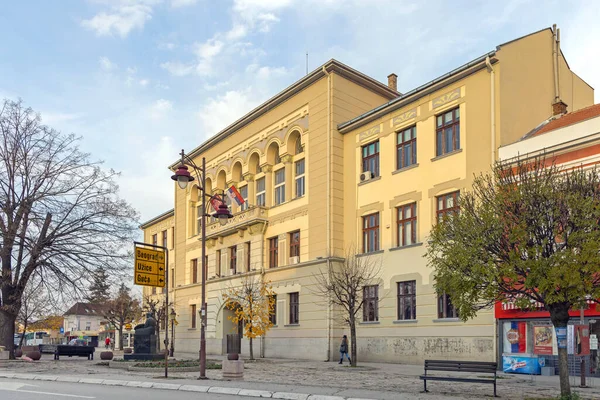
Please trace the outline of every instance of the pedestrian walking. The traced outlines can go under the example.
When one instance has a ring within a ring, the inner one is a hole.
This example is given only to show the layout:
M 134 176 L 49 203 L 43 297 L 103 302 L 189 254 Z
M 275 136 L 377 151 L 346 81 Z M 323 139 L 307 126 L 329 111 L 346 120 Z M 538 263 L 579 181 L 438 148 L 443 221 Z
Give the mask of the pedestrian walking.
M 107 336 L 105 340 L 105 348 L 107 349 L 109 348 L 111 344 L 111 340 L 110 337 Z
M 348 361 L 351 365 L 351 360 L 348 354 L 348 343 L 347 336 L 343 335 L 342 341 L 340 347 L 340 352 L 341 356 L 339 364 L 342 364 L 345 355 L 348 360 Z

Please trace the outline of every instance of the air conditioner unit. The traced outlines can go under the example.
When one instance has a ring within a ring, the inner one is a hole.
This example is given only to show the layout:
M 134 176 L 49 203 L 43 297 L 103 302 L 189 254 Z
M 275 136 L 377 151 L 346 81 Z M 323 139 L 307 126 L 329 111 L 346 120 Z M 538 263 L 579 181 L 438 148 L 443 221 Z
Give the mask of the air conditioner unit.
M 299 256 L 293 256 L 295 257 L 290 257 L 289 260 L 289 264 L 295 264 L 299 263 Z
M 374 174 L 370 171 L 366 171 L 360 174 L 360 181 L 363 182 L 367 181 L 373 178 L 374 176 Z

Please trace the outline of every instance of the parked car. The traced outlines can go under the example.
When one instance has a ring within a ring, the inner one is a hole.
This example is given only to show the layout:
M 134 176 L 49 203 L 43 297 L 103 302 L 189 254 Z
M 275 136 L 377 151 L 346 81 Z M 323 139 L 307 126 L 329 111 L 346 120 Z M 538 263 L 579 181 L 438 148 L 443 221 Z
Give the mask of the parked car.
M 68 345 L 71 346 L 87 346 L 88 344 L 86 340 L 80 339 L 73 339 L 69 341 Z

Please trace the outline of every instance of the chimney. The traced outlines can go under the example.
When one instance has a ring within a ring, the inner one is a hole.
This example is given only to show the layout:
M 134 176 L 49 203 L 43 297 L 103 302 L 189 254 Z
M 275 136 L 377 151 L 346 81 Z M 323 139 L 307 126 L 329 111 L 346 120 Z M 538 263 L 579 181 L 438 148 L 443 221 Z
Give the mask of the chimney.
M 388 87 L 395 91 L 397 91 L 397 75 L 393 73 L 389 75 L 388 76 Z
M 552 104 L 553 110 L 553 116 L 555 117 L 559 117 L 567 113 L 567 104 L 563 102 L 563 101 L 559 99 Z

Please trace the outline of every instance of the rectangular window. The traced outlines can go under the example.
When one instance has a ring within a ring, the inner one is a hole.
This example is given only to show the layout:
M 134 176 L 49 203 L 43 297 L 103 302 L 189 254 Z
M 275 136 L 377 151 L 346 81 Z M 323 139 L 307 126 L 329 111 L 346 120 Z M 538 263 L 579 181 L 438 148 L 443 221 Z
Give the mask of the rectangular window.
M 231 247 L 230 248 L 230 273 L 231 275 L 235 275 L 237 271 L 236 264 L 237 266 L 237 246 L 233 246 Z
M 240 194 L 242 197 L 244 201 L 240 208 L 242 212 L 248 208 L 248 186 L 246 185 L 247 186 L 240 187 Z
M 197 283 L 198 281 L 198 261 L 197 259 L 193 259 L 192 261 L 191 259 L 191 283 Z
M 290 307 L 289 324 L 298 324 L 299 322 L 299 294 L 300 293 L 296 292 L 294 293 L 289 293 Z
M 404 206 L 397 207 L 397 228 L 398 236 L 397 245 L 398 247 L 410 245 L 416 243 L 416 224 L 417 220 L 416 211 L 416 203 L 412 203 Z
M 367 253 L 377 251 L 379 250 L 379 213 L 375 213 L 363 217 L 363 253 Z
M 171 288 L 174 288 L 175 286 L 175 271 L 173 267 L 171 270 L 171 276 L 170 274 L 169 279 L 171 284 Z
M 168 248 L 167 243 L 167 230 L 163 230 L 165 231 L 162 231 L 162 246 L 166 248 Z
M 256 182 L 256 205 L 264 207 L 266 203 L 265 198 L 265 179 L 264 177 L 259 179 Z
M 196 327 L 196 316 L 197 318 L 196 311 L 196 305 L 191 305 L 190 308 L 190 315 L 191 321 L 190 328 L 195 329 Z
M 397 303 L 398 313 L 397 320 L 412 320 L 416 319 L 416 281 L 397 282 Z
M 404 168 L 416 164 L 417 160 L 416 155 L 416 126 L 413 126 L 402 131 L 397 133 L 397 169 Z
M 274 204 L 277 205 L 285 202 L 285 167 L 280 169 L 275 172 L 274 195 Z
M 373 175 L 373 177 L 379 176 L 379 140 L 362 147 L 362 172 L 370 171 Z
M 273 307 L 269 315 L 270 321 L 273 325 L 277 325 L 277 295 L 272 295 L 274 296 L 271 296 L 273 300 Z
M 251 271 L 251 242 L 247 242 L 246 245 L 246 269 L 248 272 Z
M 197 214 L 196 217 L 196 234 L 200 234 L 201 233 L 202 225 L 202 218 L 204 213 L 203 212 L 202 206 L 197 206 L 196 209 Z
M 290 240 L 290 245 L 289 256 L 292 257 L 299 257 L 300 255 L 300 231 L 294 231 L 289 234 Z
M 295 162 L 295 190 L 296 190 L 295 194 L 297 198 L 304 196 L 305 192 L 305 160 L 303 159 Z
M 86 322 L 86 329 L 87 331 L 91 330 L 91 322 Z
M 437 221 L 439 222 L 441 218 L 442 218 L 448 215 L 452 215 L 458 213 L 459 209 L 458 205 L 459 191 L 446 194 L 436 197 L 437 207 Z
M 363 322 L 371 322 L 378 321 L 378 288 L 377 284 L 372 286 L 365 286 L 363 289 Z
M 154 234 L 153 236 L 152 234 L 152 243 L 153 245 L 157 245 L 158 244 L 157 235 L 158 234 Z
M 436 156 L 440 156 L 460 149 L 460 118 L 459 107 L 436 116 Z
M 458 318 L 458 314 L 456 310 L 451 301 L 450 295 L 446 294 L 438 295 L 438 318 L 442 319 L 447 318 Z
M 221 250 L 217 250 L 216 253 L 216 269 L 215 273 L 217 277 L 220 277 L 221 275 Z
M 269 239 L 269 268 L 276 268 L 278 265 L 278 237 L 274 237 Z

